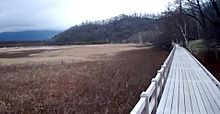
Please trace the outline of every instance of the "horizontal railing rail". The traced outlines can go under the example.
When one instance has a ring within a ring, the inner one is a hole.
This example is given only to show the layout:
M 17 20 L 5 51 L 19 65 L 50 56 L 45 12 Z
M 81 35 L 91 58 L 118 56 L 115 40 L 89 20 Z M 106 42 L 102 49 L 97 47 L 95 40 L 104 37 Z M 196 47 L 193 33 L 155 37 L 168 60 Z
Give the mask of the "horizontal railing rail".
M 150 114 L 155 113 L 164 88 L 167 79 L 168 73 L 171 65 L 172 59 L 173 61 L 174 52 L 176 48 L 176 44 L 166 59 L 161 67 L 161 69 L 157 71 L 157 75 L 152 79 L 151 83 L 147 89 L 147 90 L 141 93 L 140 98 L 138 102 L 130 113 L 131 114 L 142 114 L 142 113 L 146 114 Z

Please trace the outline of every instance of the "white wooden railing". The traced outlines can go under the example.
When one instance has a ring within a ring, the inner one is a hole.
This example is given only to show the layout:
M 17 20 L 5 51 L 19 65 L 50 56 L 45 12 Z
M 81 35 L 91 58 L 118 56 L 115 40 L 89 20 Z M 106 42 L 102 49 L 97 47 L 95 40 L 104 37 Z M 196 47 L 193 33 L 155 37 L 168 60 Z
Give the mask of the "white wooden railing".
M 156 76 L 152 80 L 150 85 L 147 89 L 147 90 L 141 93 L 140 98 L 140 99 L 133 109 L 130 113 L 131 114 L 152 114 L 156 113 L 156 110 L 164 88 L 167 79 L 168 73 L 171 65 L 172 59 L 173 61 L 174 52 L 176 48 L 176 46 L 174 46 L 174 47 L 167 58 L 166 59 L 161 67 L 160 71 L 159 69 Z

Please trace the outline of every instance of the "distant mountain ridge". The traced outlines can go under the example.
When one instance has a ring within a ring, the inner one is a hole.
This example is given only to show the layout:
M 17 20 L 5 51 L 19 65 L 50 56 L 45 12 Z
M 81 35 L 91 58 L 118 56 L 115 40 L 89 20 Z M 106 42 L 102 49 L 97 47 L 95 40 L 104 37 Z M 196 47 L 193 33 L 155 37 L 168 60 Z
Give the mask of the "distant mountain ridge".
M 53 41 L 57 44 L 78 44 L 105 43 L 112 43 L 131 42 L 137 42 L 137 40 L 139 40 L 138 36 L 142 33 L 147 34 L 145 33 L 155 34 L 151 32 L 155 29 L 157 25 L 157 21 L 159 21 L 158 19 L 154 19 L 150 18 L 145 15 L 140 15 L 136 14 L 132 15 L 126 15 L 122 14 L 122 15 L 117 16 L 107 20 L 91 22 L 86 22 L 79 25 L 74 26 L 63 32 L 62 32 L 54 37 L 53 36 Z M 147 36 L 145 35 L 146 37 L 141 40 L 145 41 Z M 149 36 L 148 39 L 150 39 Z
M 32 31 L 28 31 L 14 32 L 4 32 L 0 33 L 0 39 L 1 43 L 3 41 L 39 41 L 48 40 L 50 39 L 59 33 L 60 33 L 60 31 L 46 30 L 30 30 Z

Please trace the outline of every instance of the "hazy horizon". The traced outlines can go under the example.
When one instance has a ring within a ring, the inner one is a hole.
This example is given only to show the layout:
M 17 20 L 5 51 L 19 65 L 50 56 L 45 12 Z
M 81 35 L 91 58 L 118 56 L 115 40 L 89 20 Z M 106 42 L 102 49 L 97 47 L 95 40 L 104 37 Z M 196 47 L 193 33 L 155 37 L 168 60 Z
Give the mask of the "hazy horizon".
M 144 13 L 148 14 L 157 13 L 164 11 L 169 0 L 153 0 L 155 1 L 149 0 L 113 0 L 109 1 L 105 0 L 95 0 L 91 1 L 85 0 L 18 0 L 20 1 L 14 0 L 9 0 L 0 4 L 0 32 L 22 31 L 33 30 L 64 30 L 72 26 L 77 25 L 88 20 L 90 21 L 103 20 L 122 14 L 128 15 L 134 13 Z

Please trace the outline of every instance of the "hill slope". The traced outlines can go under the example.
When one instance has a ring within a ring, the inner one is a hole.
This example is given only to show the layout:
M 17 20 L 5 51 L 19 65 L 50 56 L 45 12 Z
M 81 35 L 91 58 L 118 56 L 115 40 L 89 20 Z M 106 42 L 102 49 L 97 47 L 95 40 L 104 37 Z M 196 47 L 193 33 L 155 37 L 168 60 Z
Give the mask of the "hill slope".
M 119 16 L 106 20 L 93 22 L 89 22 L 83 23 L 80 25 L 74 26 L 67 30 L 53 37 L 53 40 L 58 44 L 69 44 L 90 43 L 96 43 L 111 42 L 116 43 L 121 42 L 125 42 L 134 41 L 135 36 L 136 36 L 141 32 L 152 31 L 155 27 L 157 19 L 152 19 L 148 18 L 145 16 L 136 16 L 138 15 L 131 16 L 123 15 L 119 15 Z

